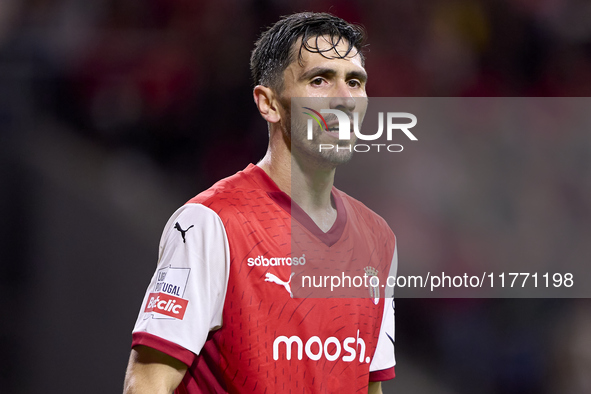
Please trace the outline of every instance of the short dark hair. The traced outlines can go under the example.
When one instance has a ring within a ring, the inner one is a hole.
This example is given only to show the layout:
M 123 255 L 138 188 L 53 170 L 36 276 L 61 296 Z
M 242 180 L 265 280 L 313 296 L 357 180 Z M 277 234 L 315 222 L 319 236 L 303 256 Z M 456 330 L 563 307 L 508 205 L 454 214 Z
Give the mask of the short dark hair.
M 349 23 L 329 13 L 320 13 L 304 12 L 285 16 L 265 31 L 255 43 L 255 47 L 251 54 L 250 65 L 251 72 L 254 83 L 270 87 L 280 92 L 283 87 L 283 72 L 293 61 L 296 52 L 293 47 L 299 37 L 303 39 L 297 55 L 300 65 L 302 60 L 302 49 L 319 54 L 327 58 L 346 58 L 355 47 L 361 58 L 363 65 L 365 60 L 362 51 L 363 44 L 365 40 L 365 32 L 362 26 Z M 344 40 L 348 45 L 346 53 L 328 57 L 324 52 L 330 52 Z M 319 36 L 327 36 L 332 47 L 322 50 L 318 49 L 318 40 Z M 309 39 L 316 37 L 315 45 L 308 43 Z

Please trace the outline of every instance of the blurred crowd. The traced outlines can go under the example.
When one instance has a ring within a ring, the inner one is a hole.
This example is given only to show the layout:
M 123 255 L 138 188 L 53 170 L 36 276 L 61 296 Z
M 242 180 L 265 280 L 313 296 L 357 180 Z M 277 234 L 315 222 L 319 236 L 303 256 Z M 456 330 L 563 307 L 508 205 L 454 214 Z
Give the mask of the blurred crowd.
M 281 15 L 298 10 L 325 10 L 365 26 L 368 33 L 367 66 L 370 77 L 368 92 L 373 97 L 492 96 L 585 96 L 591 92 L 591 6 L 585 1 L 531 0 L 489 1 L 464 0 L 369 2 L 347 0 L 333 3 L 329 1 L 159 0 L 4 0 L 1 4 L 0 54 L 5 65 L 28 72 L 33 81 L 37 109 L 72 126 L 72 130 L 112 149 L 134 149 L 148 155 L 154 162 L 170 170 L 197 177 L 222 151 L 226 159 L 209 170 L 205 184 L 241 167 L 242 163 L 263 154 L 266 136 L 264 128 L 252 106 L 249 55 L 258 34 Z
M 1 0 L 0 5 L 0 121 L 6 134 L 30 124 L 40 134 L 49 123 L 88 142 L 112 158 L 135 156 L 177 181 L 187 198 L 262 157 L 266 149 L 267 131 L 253 104 L 249 64 L 250 52 L 259 33 L 282 15 L 298 11 L 327 11 L 364 26 L 368 34 L 367 58 L 368 94 L 375 97 L 515 97 L 582 97 L 591 95 L 591 3 L 583 0 L 466 0 L 332 1 L 323 0 Z M 412 173 L 414 181 L 399 188 L 398 208 L 387 219 L 396 232 L 398 227 L 412 233 L 403 265 L 424 259 L 454 260 L 467 265 L 485 259 L 573 259 L 589 263 L 591 228 L 591 134 L 586 130 L 567 136 L 541 127 L 530 135 L 512 136 L 495 134 L 457 135 L 442 153 L 430 152 L 416 158 Z M 399 361 L 409 356 L 458 393 L 550 393 L 581 394 L 591 392 L 591 305 L 585 300 L 403 300 L 397 304 Z M 425 250 L 412 232 L 432 237 L 439 249 Z M 522 255 L 514 257 L 506 250 L 494 250 L 494 242 L 513 245 Z M 476 168 L 484 175 L 477 186 L 463 183 Z M 403 193 L 412 188 L 425 198 L 413 199 Z M 0 374 L 2 381 L 10 382 L 10 374 Z M 548 231 L 548 220 L 560 228 Z

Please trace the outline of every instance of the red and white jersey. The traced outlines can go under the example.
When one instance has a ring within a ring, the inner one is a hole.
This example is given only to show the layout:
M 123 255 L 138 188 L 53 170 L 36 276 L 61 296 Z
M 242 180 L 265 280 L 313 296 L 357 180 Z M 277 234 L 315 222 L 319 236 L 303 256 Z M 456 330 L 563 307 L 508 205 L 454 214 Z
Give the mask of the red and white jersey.
M 319 289 L 302 278 L 343 275 L 360 269 L 350 264 L 359 264 L 370 275 L 380 276 L 383 282 L 388 275 L 395 276 L 397 265 L 395 237 L 385 221 L 362 204 L 334 188 L 332 194 L 337 209 L 337 219 L 331 230 L 325 233 L 257 166 L 249 165 L 245 170 L 220 181 L 176 211 L 165 227 L 160 244 L 158 266 L 147 291 L 134 329 L 132 346 L 145 345 L 159 350 L 187 364 L 189 368 L 176 393 L 323 393 L 366 392 L 369 381 L 387 380 L 394 377 L 394 296 L 386 287 L 386 298 L 378 298 L 379 288 L 374 288 L 372 294 L 364 286 L 362 296 L 320 298 L 313 292 Z

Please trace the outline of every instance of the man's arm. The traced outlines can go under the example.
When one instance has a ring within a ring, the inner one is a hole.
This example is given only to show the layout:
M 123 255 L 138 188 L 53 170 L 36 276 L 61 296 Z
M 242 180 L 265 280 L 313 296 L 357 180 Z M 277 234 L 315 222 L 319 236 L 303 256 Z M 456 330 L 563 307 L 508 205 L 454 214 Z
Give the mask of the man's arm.
M 187 369 L 206 342 L 208 333 L 222 325 L 222 313 L 227 287 L 230 263 L 228 242 L 223 224 L 219 216 L 209 208 L 197 203 L 188 203 L 176 211 L 166 224 L 160 243 L 157 267 L 146 292 L 132 335 L 132 350 L 127 370 L 124 389 L 125 394 L 150 393 L 171 393 L 181 382 Z M 174 287 L 178 301 L 172 311 L 162 310 L 158 305 L 164 305 L 161 300 L 173 296 L 161 290 L 165 282 L 170 287 Z
M 368 390 L 368 394 L 383 394 L 381 386 L 381 382 L 369 382 Z
M 124 387 L 124 394 L 170 394 L 175 390 L 182 380 L 187 369 L 186 365 L 180 361 L 166 354 L 152 348 L 146 346 L 138 345 L 132 349 L 126 373 Z

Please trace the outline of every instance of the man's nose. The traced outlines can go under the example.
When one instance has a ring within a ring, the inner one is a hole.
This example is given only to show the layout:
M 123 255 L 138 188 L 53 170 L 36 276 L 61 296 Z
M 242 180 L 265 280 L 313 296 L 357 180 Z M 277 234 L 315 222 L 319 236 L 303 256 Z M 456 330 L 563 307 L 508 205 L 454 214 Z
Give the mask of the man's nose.
M 339 107 L 343 108 L 348 111 L 352 111 L 356 108 L 356 103 L 349 90 L 347 84 L 343 82 L 338 84 L 338 87 L 335 93 L 336 95 L 335 97 L 331 98 L 330 103 L 330 109 L 338 109 Z

